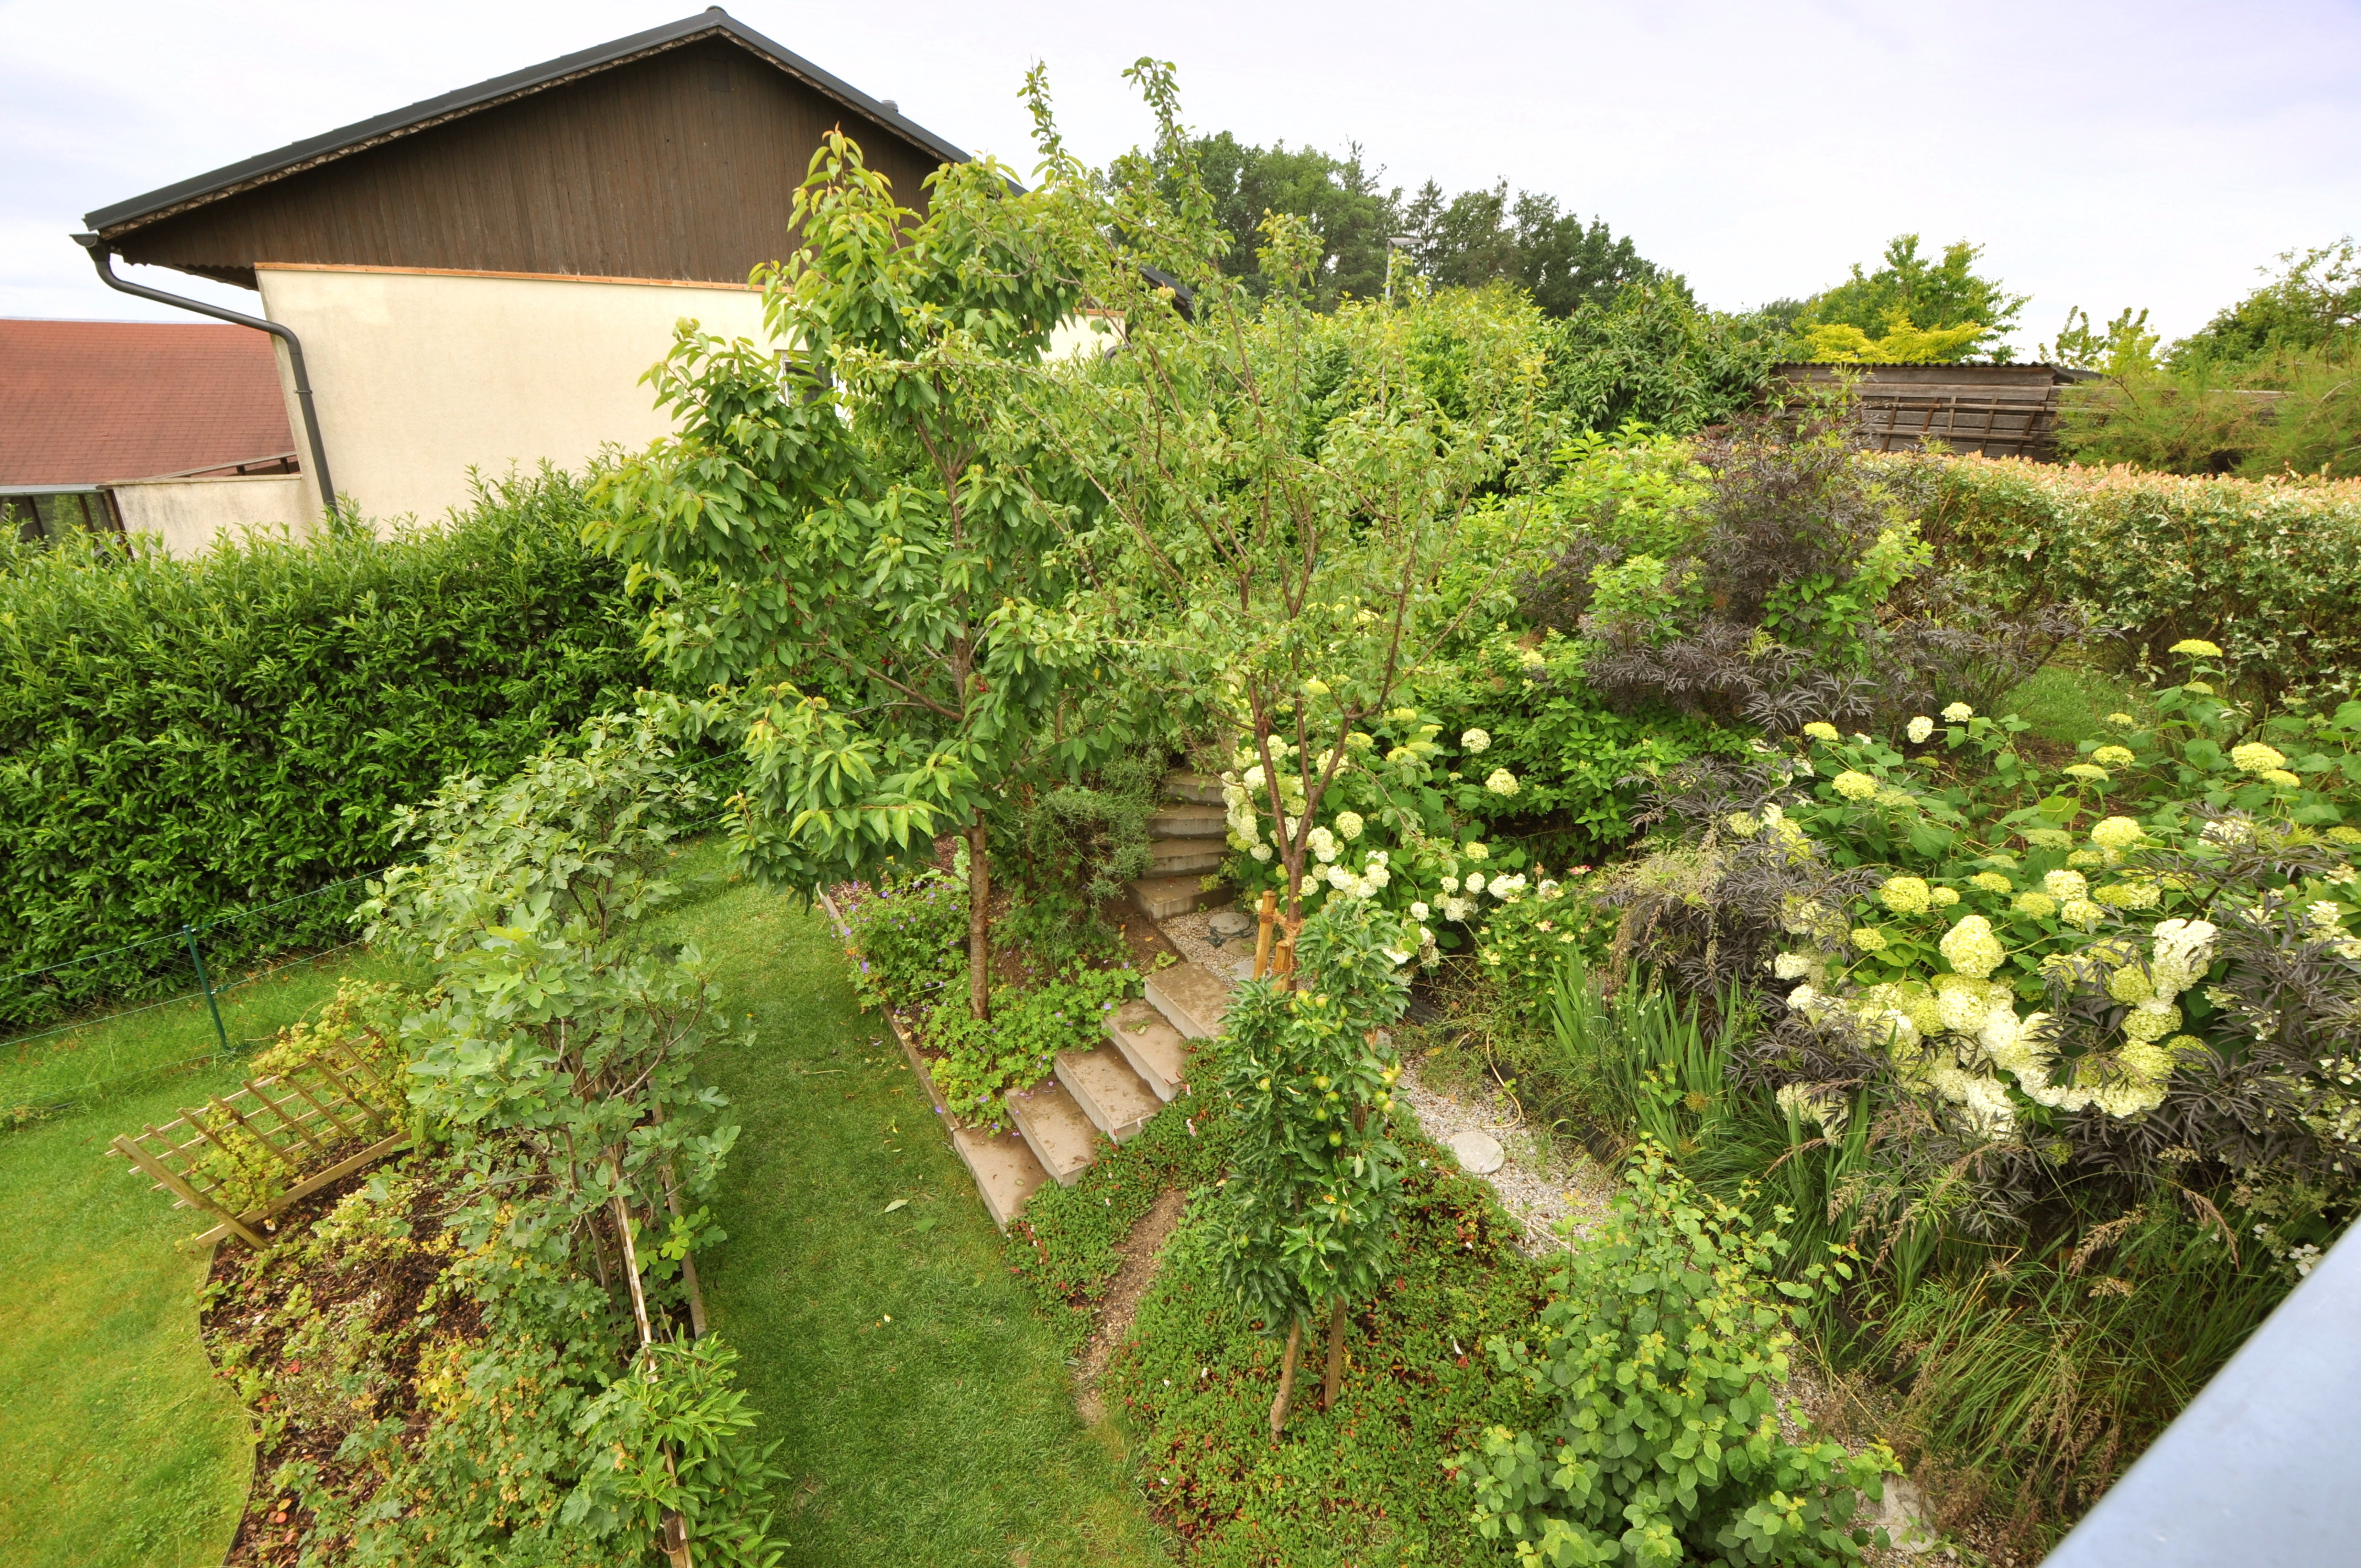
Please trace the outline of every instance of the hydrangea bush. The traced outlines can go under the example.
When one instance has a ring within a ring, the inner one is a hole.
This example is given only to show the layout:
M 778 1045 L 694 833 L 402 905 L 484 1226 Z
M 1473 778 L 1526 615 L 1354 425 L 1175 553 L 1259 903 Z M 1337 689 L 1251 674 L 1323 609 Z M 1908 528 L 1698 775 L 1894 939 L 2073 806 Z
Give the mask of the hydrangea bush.
M 2357 1118 L 2337 1069 L 2334 1002 L 2323 999 L 2300 1038 L 2287 1034 L 2282 966 L 2295 966 L 2323 998 L 2361 994 L 2361 942 L 2350 928 L 2361 904 L 2353 861 L 2361 832 L 2345 820 L 2361 800 L 2361 702 L 2325 714 L 2290 709 L 2261 721 L 2216 692 L 2202 662 L 2196 674 L 2158 695 L 2153 724 L 2115 714 L 2115 738 L 2084 743 L 2079 762 L 2047 769 L 2017 748 L 2023 723 L 1954 707 L 1907 725 L 1902 745 L 1807 725 L 1806 750 L 1778 764 L 1786 784 L 1756 809 L 1725 812 L 1713 830 L 1756 854 L 1851 869 L 1850 898 L 1791 896 L 1779 915 L 1784 938 L 1767 964 L 1805 1030 L 1844 1039 L 1884 1063 L 1901 1086 L 1935 1102 L 1954 1130 L 1973 1139 L 2046 1148 L 2061 1160 L 2076 1148 L 2123 1143 L 2105 1124 L 2138 1122 L 2181 1097 L 2168 1143 L 2185 1159 L 2215 1153 L 2235 1166 L 2300 1128 L 2318 1145 L 2298 1164 L 2334 1177 L 2346 1163 Z M 2173 652 L 2202 662 L 2219 656 L 2213 644 L 2188 639 Z M 1827 1070 L 1831 1061 L 1806 1054 L 1797 1065 Z

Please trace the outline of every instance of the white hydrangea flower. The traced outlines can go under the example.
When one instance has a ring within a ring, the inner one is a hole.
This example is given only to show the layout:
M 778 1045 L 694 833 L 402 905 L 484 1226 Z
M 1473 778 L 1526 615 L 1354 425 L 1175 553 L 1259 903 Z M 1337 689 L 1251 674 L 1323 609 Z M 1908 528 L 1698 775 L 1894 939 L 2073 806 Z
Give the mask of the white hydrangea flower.
M 1456 894 L 1461 886 L 1460 879 L 1456 875 L 1445 874 L 1440 881 L 1440 888 L 1445 895 Z
M 1460 740 L 1460 747 L 1470 753 L 1480 753 L 1488 749 L 1491 743 L 1491 737 L 1484 729 L 1472 728 L 1463 732 Z
M 1495 897 L 1504 901 L 1513 901 L 1523 892 L 1527 884 L 1527 879 L 1521 874 L 1493 877 L 1489 884 L 1489 890 Z
M 1346 841 L 1356 840 L 1362 836 L 1366 825 L 1363 817 L 1358 814 L 1348 810 L 1339 814 L 1335 825 L 1335 831 Z
M 1938 943 L 1940 952 L 1955 971 L 1979 980 L 1987 976 L 2005 959 L 2005 951 L 1984 916 L 1970 915 L 1956 923 Z
M 1464 879 L 1463 885 L 1469 894 L 1480 894 L 1485 890 L 1486 879 L 1482 872 L 1471 872 Z
M 1389 866 L 1389 852 L 1383 850 L 1375 850 L 1367 852 L 1366 859 L 1366 863 L 1378 866 Z
M 2068 868 L 2049 872 L 2044 878 L 2044 889 L 2053 897 L 2062 902 L 2069 901 L 2085 896 L 2088 890 L 2087 878 L 2081 872 Z
M 1332 886 L 1341 891 L 1349 888 L 1355 880 L 1351 871 L 1344 866 L 1331 863 L 1325 865 L 1323 872 L 1314 873 L 1315 876 L 1324 876 L 1324 880 Z
M 1519 782 L 1507 768 L 1498 768 L 1493 771 L 1486 781 L 1485 786 L 1488 791 L 1504 796 L 1515 795 L 1519 788 Z
M 1256 843 L 1249 848 L 1248 852 L 1253 859 L 1258 862 L 1268 862 L 1272 859 L 1273 850 L 1269 845 L 1263 843 Z
M 1249 790 L 1260 789 L 1267 781 L 1264 770 L 1258 762 L 1247 768 L 1241 781 L 1244 787 Z
M 1363 880 L 1368 887 L 1381 889 L 1390 884 L 1390 870 L 1381 862 L 1374 861 L 1364 868 Z
M 1409 906 L 1409 913 L 1413 920 L 1422 922 L 1429 919 L 1431 912 L 1427 904 L 1422 901 L 1415 901 Z
M 1956 702 L 1942 709 L 1942 718 L 1949 722 L 1957 723 L 1964 722 L 1973 717 L 1973 708 L 1964 702 Z
M 1795 980 L 1813 976 L 1821 966 L 1812 956 L 1798 952 L 1783 952 L 1774 957 L 1772 967 L 1775 978 L 1782 980 Z
M 1488 858 L 1488 847 L 1480 841 L 1471 841 L 1464 847 L 1463 852 L 1468 860 L 1481 862 Z
M 1453 896 L 1444 898 L 1443 905 L 1443 915 L 1445 919 L 1456 922 L 1465 921 L 1475 909 L 1475 901 L 1471 898 Z
M 1905 729 L 1905 733 L 1910 742 L 1914 744 L 1926 742 L 1935 727 L 1933 718 L 1925 716 L 1912 718 Z

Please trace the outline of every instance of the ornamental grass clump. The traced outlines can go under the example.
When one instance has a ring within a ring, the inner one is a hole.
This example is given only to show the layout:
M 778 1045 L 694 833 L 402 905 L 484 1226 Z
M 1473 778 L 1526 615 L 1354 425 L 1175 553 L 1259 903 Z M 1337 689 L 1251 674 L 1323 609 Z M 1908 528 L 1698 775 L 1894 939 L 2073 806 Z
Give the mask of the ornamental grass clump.
M 1855 1522 L 1861 1498 L 1881 1499 L 1883 1476 L 1900 1469 L 1882 1442 L 1856 1455 L 1832 1441 L 1814 1442 L 1798 1409 L 1784 1412 L 1801 1428 L 1801 1442 L 1782 1432 L 1782 1396 L 1790 1376 L 1798 1306 L 1817 1295 L 1828 1272 L 1850 1277 L 1845 1260 L 1806 1266 L 1798 1281 L 1775 1278 L 1786 1245 L 1736 1210 L 1699 1193 L 1651 1146 L 1631 1161 L 1610 1220 L 1547 1282 L 1551 1298 L 1530 1332 L 1486 1342 L 1501 1373 L 1529 1387 L 1534 1412 L 1524 1431 L 1498 1426 L 1484 1431 L 1481 1450 L 1453 1462 L 1475 1489 L 1478 1531 L 1513 1544 L 1520 1564 L 1819 1564 L 1854 1562 L 1885 1537 Z

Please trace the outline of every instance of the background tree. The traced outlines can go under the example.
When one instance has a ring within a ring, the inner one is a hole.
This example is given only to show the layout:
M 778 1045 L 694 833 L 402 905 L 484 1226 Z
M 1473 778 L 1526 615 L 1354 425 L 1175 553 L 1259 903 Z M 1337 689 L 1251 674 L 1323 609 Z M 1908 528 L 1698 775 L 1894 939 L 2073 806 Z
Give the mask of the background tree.
M 1466 192 L 1446 201 L 1439 186 L 1430 181 L 1403 212 L 1401 233 L 1415 237 L 1411 250 L 1421 272 L 1439 285 L 1474 287 L 1501 280 L 1523 287 L 1545 314 L 1565 318 L 1584 305 L 1607 306 L 1630 284 L 1663 284 L 1687 297 L 1686 281 L 1641 257 L 1629 236 L 1616 238 L 1601 218 L 1586 225 L 1577 213 L 1562 212 L 1555 197 L 1522 191 L 1511 201 L 1504 180 L 1490 189 Z
M 1299 214 L 1320 242 L 1321 254 L 1312 267 L 1309 286 L 1317 309 L 1331 310 L 1343 297 L 1375 298 L 1383 292 L 1389 237 L 1400 231 L 1400 191 L 1379 188 L 1380 172 L 1365 168 L 1357 143 L 1341 159 L 1307 145 L 1290 148 L 1282 140 L 1266 148 L 1245 145 L 1227 131 L 1194 140 L 1197 171 L 1213 203 L 1218 220 L 1233 240 L 1220 265 L 1226 275 L 1242 280 L 1256 295 L 1268 291 L 1258 260 L 1261 222 L 1268 212 Z
M 720 341 L 685 323 L 671 356 L 651 377 L 683 431 L 628 465 L 607 486 L 612 512 L 598 532 L 657 600 L 647 640 L 680 677 L 718 695 L 675 705 L 676 722 L 736 740 L 747 761 L 733 848 L 742 865 L 766 881 L 806 890 L 931 855 L 935 833 L 959 828 L 969 841 L 971 1008 L 988 1014 L 990 864 L 983 807 L 1018 780 L 1079 762 L 1115 733 L 1080 712 L 1097 686 L 1093 636 L 1066 603 L 1076 583 L 1053 462 L 1003 414 L 1016 383 L 1040 373 L 1050 331 L 1072 311 L 1076 291 L 1051 255 L 1043 199 L 1014 193 L 1005 170 L 988 162 L 948 166 L 933 176 L 926 217 L 901 206 L 851 139 L 832 132 L 794 203 L 802 246 L 785 264 L 759 272 L 772 345 Z
M 2015 328 L 2028 296 L 2009 293 L 1998 280 L 1973 270 L 1983 248 L 1962 239 L 1946 247 L 1939 260 L 1919 255 L 1919 235 L 1898 235 L 1885 248 L 1881 268 L 1868 273 L 1856 262 L 1848 280 L 1813 298 L 1798 326 L 1807 334 L 1816 326 L 1850 326 L 1871 341 L 1856 357 L 1879 359 L 1878 340 L 1892 334 L 1898 324 L 1919 333 L 1940 333 L 1974 325 L 1982 330 L 1931 346 L 1911 336 L 1894 345 L 1940 362 L 1955 362 L 1981 355 L 1997 363 L 2007 363 L 2012 352 L 2004 338 Z

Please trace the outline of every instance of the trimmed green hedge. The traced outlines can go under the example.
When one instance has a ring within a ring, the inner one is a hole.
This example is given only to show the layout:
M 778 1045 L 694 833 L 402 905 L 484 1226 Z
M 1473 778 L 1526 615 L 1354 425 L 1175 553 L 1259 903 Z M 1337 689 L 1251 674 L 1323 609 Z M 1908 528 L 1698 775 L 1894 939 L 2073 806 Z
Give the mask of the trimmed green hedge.
M 595 711 L 627 702 L 639 678 L 638 619 L 625 605 L 620 567 L 578 543 L 587 503 L 575 479 L 547 472 L 491 486 L 469 512 L 383 540 L 363 534 L 221 543 L 199 559 L 137 558 L 78 539 L 48 549 L 0 545 L 0 1029 L 49 1019 L 88 1002 L 189 985 L 187 953 L 166 943 L 103 958 L 102 951 L 308 892 L 386 864 L 390 808 L 424 798 L 453 772 L 502 773 Z M 207 960 L 232 963 L 271 946 L 348 940 L 351 898 L 326 895 L 210 931 Z M 4 978 L 73 960 L 69 969 L 28 981 Z
M 1871 459 L 1911 489 L 1923 508 L 1923 530 L 1941 565 L 1964 571 L 2001 610 L 2078 598 L 2093 606 L 2109 624 L 2128 629 L 2119 653 L 2126 663 L 2158 656 L 2182 637 L 2217 641 L 2238 674 L 2271 688 L 2314 682 L 2344 684 L 2361 674 L 2361 480 L 2253 480 L 2028 463 L 2021 460 L 1897 455 Z

